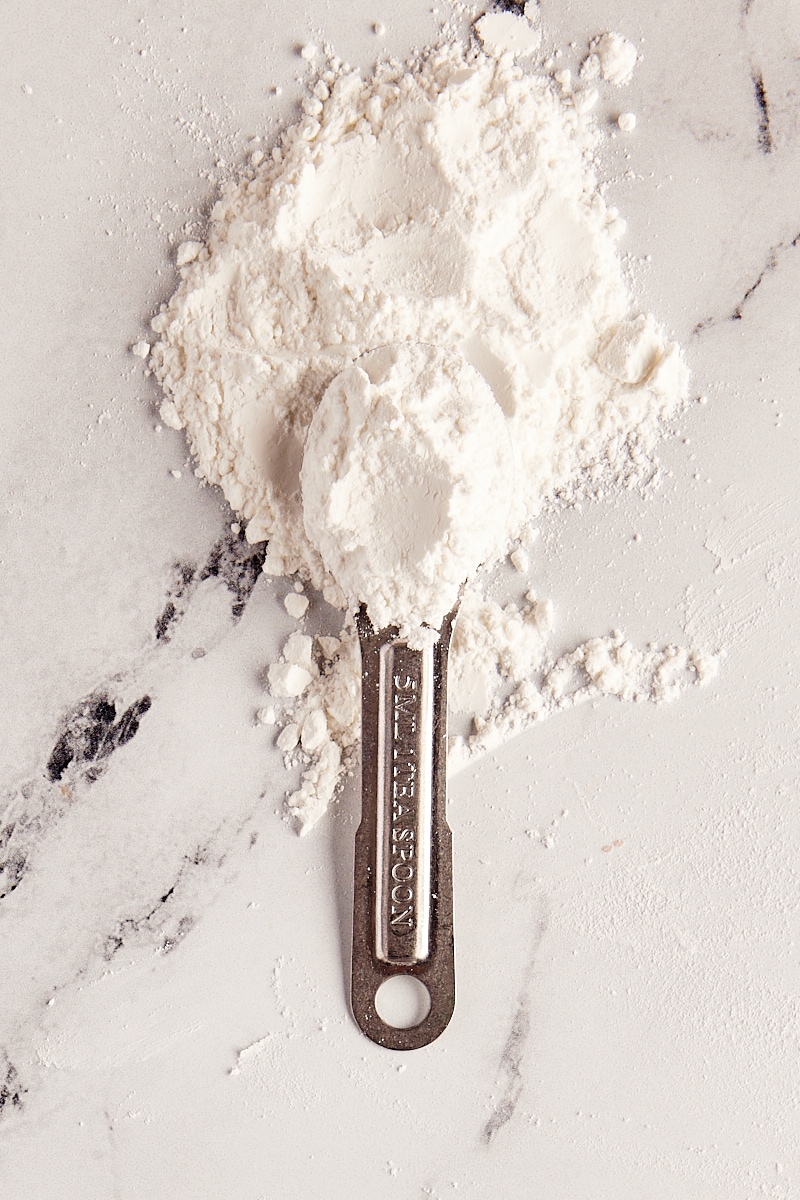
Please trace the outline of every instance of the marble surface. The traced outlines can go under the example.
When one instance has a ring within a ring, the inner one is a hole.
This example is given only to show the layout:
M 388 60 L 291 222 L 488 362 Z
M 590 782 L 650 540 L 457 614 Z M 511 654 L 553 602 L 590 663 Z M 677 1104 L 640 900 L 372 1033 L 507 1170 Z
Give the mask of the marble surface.
M 574 63 L 593 34 L 613 27 L 639 43 L 643 56 L 629 89 L 603 93 L 604 118 L 634 110 L 636 131 L 610 137 L 602 158 L 608 193 L 629 223 L 624 244 L 638 296 L 685 346 L 697 398 L 663 449 L 664 480 L 657 492 L 550 517 L 531 568 L 538 589 L 553 597 L 562 644 L 619 626 L 635 641 L 690 640 L 725 651 L 719 679 L 670 706 L 587 704 L 524 735 L 452 782 L 459 1000 L 450 1030 L 429 1049 L 404 1055 L 377 1049 L 359 1033 L 347 1009 L 350 879 L 357 800 L 351 787 L 315 833 L 300 841 L 283 819 L 284 775 L 269 731 L 255 725 L 265 665 L 290 628 L 279 584 L 259 576 L 259 554 L 230 533 L 231 513 L 194 478 L 181 434 L 155 429 L 156 392 L 128 350 L 174 282 L 171 246 L 201 226 L 218 180 L 295 110 L 303 68 L 294 46 L 324 34 L 351 61 L 368 65 L 378 50 L 371 22 L 386 22 L 385 44 L 398 53 L 424 42 L 438 24 L 429 4 L 315 0 L 295 8 L 250 0 L 61 5 L 33 0 L 3 12 L 2 245 L 2 658 L 0 850 L 0 1176 L 6 1200 L 370 1197 L 524 1197 L 528 1200 L 749 1200 L 800 1194 L 800 1083 L 797 552 L 800 251 L 800 10 L 786 0 L 541 2 L 546 41 Z

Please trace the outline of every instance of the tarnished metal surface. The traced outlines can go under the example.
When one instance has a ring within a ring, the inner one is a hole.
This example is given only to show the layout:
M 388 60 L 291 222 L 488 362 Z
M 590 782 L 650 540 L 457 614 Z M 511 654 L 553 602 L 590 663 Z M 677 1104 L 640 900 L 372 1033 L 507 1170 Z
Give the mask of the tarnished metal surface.
M 423 650 L 411 649 L 391 630 L 375 631 L 362 608 L 357 619 L 362 659 L 362 820 L 356 835 L 351 1003 L 355 1018 L 364 1033 L 377 1043 L 393 1049 L 416 1049 L 433 1041 L 447 1026 L 455 1004 L 451 834 L 446 821 L 447 659 L 455 612 L 445 620 L 438 643 Z M 396 974 L 412 975 L 423 983 L 430 997 L 430 1011 L 420 1023 L 408 1029 L 385 1024 L 375 1008 L 375 996 L 382 983 Z

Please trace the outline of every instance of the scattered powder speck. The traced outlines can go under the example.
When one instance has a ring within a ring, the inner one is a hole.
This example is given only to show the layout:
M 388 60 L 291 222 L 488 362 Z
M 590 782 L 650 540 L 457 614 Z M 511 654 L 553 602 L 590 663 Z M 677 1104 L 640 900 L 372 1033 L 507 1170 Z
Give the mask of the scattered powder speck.
M 309 606 L 309 601 L 307 597 L 292 591 L 285 598 L 284 605 L 289 615 L 298 620 L 303 618 Z
M 522 547 L 518 547 L 513 550 L 509 556 L 510 561 L 516 570 L 522 573 L 526 573 L 530 565 L 530 560 L 527 551 Z
M 511 441 L 507 476 L 515 481 L 505 549 L 518 573 L 531 571 L 524 545 L 542 508 L 623 487 L 642 488 L 655 473 L 655 451 L 665 423 L 686 403 L 689 376 L 681 353 L 652 315 L 639 311 L 628 290 L 617 247 L 625 222 L 604 201 L 595 172 L 599 132 L 590 118 L 599 80 L 625 85 L 638 59 L 635 45 L 615 33 L 595 37 L 576 81 L 567 70 L 552 77 L 535 62 L 540 36 L 538 6 L 529 2 L 523 14 L 491 12 L 479 20 L 472 44 L 444 44 L 418 55 L 411 64 L 385 60 L 365 76 L 307 44 L 301 51 L 310 76 L 301 116 L 240 179 L 223 185 L 205 240 L 182 243 L 177 255 L 181 284 L 151 323 L 155 339 L 148 362 L 165 392 L 160 419 L 170 428 L 185 429 L 201 475 L 221 488 L 252 542 L 268 541 L 264 571 L 293 578 L 342 609 L 350 602 L 306 531 L 300 477 L 308 428 L 328 384 L 370 350 L 398 343 L 428 344 L 458 356 L 488 383 L 504 415 Z M 681 647 L 639 650 L 616 634 L 589 640 L 554 662 L 548 646 L 553 606 L 534 592 L 502 608 L 475 588 L 464 597 L 451 648 L 451 704 L 474 719 L 471 734 L 452 743 L 454 765 L 568 705 L 602 694 L 661 702 L 712 676 L 715 659 Z M 319 820 L 354 760 L 360 724 L 360 658 L 350 610 L 342 625 L 318 636 L 294 633 L 266 674 L 286 768 L 300 777 L 287 802 L 302 832 Z M 292 618 L 304 618 L 307 599 L 295 591 L 283 601 Z

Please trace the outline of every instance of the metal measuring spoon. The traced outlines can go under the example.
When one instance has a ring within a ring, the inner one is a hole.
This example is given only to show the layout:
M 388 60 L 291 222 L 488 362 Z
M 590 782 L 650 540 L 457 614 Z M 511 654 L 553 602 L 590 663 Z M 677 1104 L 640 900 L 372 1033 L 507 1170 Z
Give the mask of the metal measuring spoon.
M 438 641 L 421 649 L 410 648 L 392 629 L 375 631 L 363 606 L 356 617 L 362 657 L 362 738 L 361 767 L 362 817 L 355 844 L 353 941 L 351 999 L 353 1015 L 365 1034 L 380 1045 L 399 1050 L 422 1048 L 439 1036 L 450 1021 L 455 1003 L 451 832 L 446 820 L 447 664 L 450 639 L 457 608 L 444 619 Z M 412 976 L 423 984 L 431 1001 L 426 1017 L 407 1029 L 385 1023 L 376 1007 L 376 996 L 383 983 L 398 975 Z
M 362 820 L 356 835 L 351 1005 L 356 1022 L 372 1041 L 392 1049 L 417 1049 L 439 1037 L 453 1014 L 455 999 L 451 833 L 446 821 L 447 665 L 450 640 L 463 586 L 494 551 L 505 533 L 512 492 L 511 444 L 503 415 L 486 381 L 457 355 L 421 344 L 403 343 L 370 351 L 331 382 L 310 424 L 301 474 L 305 529 L 329 570 L 354 605 L 362 659 Z M 428 1006 L 395 1024 L 380 1015 L 382 985 L 400 976 L 416 981 Z M 405 637 L 400 627 L 407 616 L 400 601 L 386 608 L 386 582 L 404 586 L 411 578 L 428 599 L 424 615 Z M 430 553 L 442 556 L 418 561 L 419 547 L 409 531 L 429 528 L 421 518 L 435 515 Z M 392 446 L 393 470 L 376 470 L 375 446 Z M 441 470 L 451 470 L 457 502 L 443 499 Z M 384 628 L 375 628 L 369 612 L 392 613 Z M 453 607 L 442 620 L 442 607 Z

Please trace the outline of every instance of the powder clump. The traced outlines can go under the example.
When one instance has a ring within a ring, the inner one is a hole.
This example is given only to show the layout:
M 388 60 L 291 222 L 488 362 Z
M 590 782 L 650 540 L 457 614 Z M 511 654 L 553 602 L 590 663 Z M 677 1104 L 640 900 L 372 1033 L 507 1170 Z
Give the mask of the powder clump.
M 599 77 L 615 86 L 624 86 L 630 82 L 638 59 L 638 53 L 635 45 L 623 36 L 611 30 L 591 40 L 589 55 L 585 58 L 581 68 L 581 76 L 589 81 Z
M 498 57 L 506 52 L 519 57 L 531 55 L 539 48 L 541 41 L 541 33 L 538 28 L 534 28 L 531 22 L 524 17 L 511 12 L 497 12 L 484 15 L 476 23 L 475 28 L 482 45 L 487 53 Z

